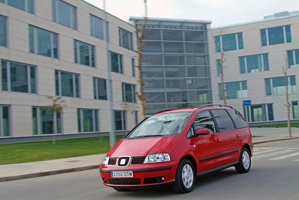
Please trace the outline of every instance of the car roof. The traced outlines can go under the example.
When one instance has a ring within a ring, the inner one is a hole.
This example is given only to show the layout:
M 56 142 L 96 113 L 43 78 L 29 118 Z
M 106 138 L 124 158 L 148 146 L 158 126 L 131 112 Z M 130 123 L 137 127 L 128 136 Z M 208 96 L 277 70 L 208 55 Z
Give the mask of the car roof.
M 153 115 L 160 114 L 174 113 L 181 112 L 193 112 L 199 109 L 201 110 L 222 109 L 232 109 L 236 110 L 234 108 L 228 105 L 216 104 L 206 104 L 199 107 L 183 108 L 177 108 L 164 110 L 158 111 L 159 112 L 153 114 Z

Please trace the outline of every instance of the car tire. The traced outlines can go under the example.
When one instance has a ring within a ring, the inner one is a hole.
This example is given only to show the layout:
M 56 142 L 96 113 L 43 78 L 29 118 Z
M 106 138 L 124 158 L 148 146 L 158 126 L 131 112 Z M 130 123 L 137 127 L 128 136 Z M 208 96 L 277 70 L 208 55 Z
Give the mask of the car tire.
M 192 163 L 188 160 L 187 159 L 183 159 L 180 163 L 178 167 L 178 169 L 176 173 L 176 179 L 173 185 L 172 186 L 173 191 L 177 193 L 187 193 L 192 191 L 194 187 L 196 180 L 194 167 Z
M 236 165 L 235 166 L 236 171 L 239 173 L 246 173 L 250 171 L 251 165 L 251 157 L 250 153 L 248 149 L 244 147 L 241 152 L 239 160 L 239 163 Z

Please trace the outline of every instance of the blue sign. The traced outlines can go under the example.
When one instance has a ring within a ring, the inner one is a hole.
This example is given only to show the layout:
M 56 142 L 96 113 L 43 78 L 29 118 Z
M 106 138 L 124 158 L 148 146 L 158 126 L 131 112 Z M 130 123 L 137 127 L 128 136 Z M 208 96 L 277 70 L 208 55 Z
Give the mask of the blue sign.
M 243 100 L 243 106 L 251 106 L 251 100 Z

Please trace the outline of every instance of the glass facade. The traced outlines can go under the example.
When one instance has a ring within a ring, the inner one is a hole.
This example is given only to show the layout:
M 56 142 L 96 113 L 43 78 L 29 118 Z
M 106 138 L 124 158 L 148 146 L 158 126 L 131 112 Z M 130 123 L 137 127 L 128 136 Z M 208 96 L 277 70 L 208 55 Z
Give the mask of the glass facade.
M 0 46 L 7 46 L 7 18 L 4 16 L 0 15 Z
M 77 28 L 77 11 L 76 7 L 61 0 L 52 0 L 52 15 L 53 21 L 62 25 L 76 30 Z
M 57 71 L 56 69 L 55 73 L 55 77 L 56 93 L 57 96 L 76 97 L 80 97 L 79 79 L 79 75 L 77 74 L 61 71 Z
M 285 77 L 281 77 L 267 78 L 265 79 L 266 93 L 267 96 L 272 95 L 278 95 L 285 94 L 286 92 L 286 85 L 288 85 L 288 92 L 289 94 L 293 94 L 297 93 L 296 84 L 296 77 L 294 76 L 288 76 L 287 79 L 287 81 Z
M 118 131 L 126 130 L 126 112 L 124 111 L 114 111 L 114 120 L 115 130 Z
M 255 55 L 245 56 L 239 57 L 240 71 L 240 73 L 250 73 L 255 72 L 268 71 L 269 69 L 269 63 L 268 54 L 257 54 L 259 55 Z
M 15 8 L 25 11 L 29 13 L 34 14 L 34 0 L 0 0 L 0 2 L 4 3 Z
M 192 106 L 198 106 L 212 102 L 210 78 L 210 71 L 208 51 L 207 24 L 202 22 L 175 21 L 161 20 L 148 20 L 147 25 L 144 32 L 145 38 L 142 61 L 142 70 L 145 86 L 145 91 L 147 106 L 146 110 L 147 114 L 151 114 L 163 109 L 176 108 Z M 144 22 L 136 20 L 136 26 Z
M 106 79 L 98 78 L 94 77 L 93 79 L 94 93 L 94 99 L 103 100 L 107 100 L 107 84 Z
M 11 120 L 10 113 L 10 106 L 6 105 L 0 105 L 0 138 L 3 137 L 7 137 L 11 135 L 10 132 L 11 128 L 10 130 L 10 118 Z
M 227 34 L 216 36 L 215 37 L 216 52 L 226 51 L 230 51 L 234 50 L 243 49 L 243 34 L 241 33 L 234 33 L 232 34 Z
M 291 68 L 295 67 L 299 67 L 299 49 L 295 49 L 293 50 L 289 50 L 287 51 L 288 67 Z
M 78 118 L 78 132 L 84 133 L 89 132 L 95 132 L 99 131 L 98 110 L 92 109 L 79 109 L 77 110 Z
M 226 98 L 229 99 L 233 99 L 246 98 L 248 97 L 247 82 L 248 81 L 241 81 L 239 82 L 229 82 L 225 83 L 225 90 Z M 219 82 L 218 86 L 219 90 L 219 94 L 220 100 L 223 100 L 223 95 L 221 87 L 221 85 Z
M 4 61 L 4 59 L 1 63 L 2 85 L 2 90 L 5 91 L 15 92 L 28 93 L 37 93 L 36 88 L 36 67 L 31 65 L 20 63 L 13 62 L 9 61 Z
M 74 40 L 74 53 L 75 63 L 92 67 L 95 67 L 95 46 L 85 43 L 80 41 Z
M 49 109 L 45 109 L 42 107 L 32 107 L 33 130 L 33 135 L 55 134 L 57 134 L 62 133 L 62 118 L 61 116 L 62 114 L 58 112 L 54 112 L 54 111 Z
M 30 45 L 29 43 L 30 48 L 30 52 L 33 53 L 45 56 L 56 58 L 58 58 L 58 34 L 49 31 L 44 29 L 38 28 L 33 26 L 29 26 L 29 39 Z
M 264 29 L 262 29 L 260 30 L 261 38 L 261 42 L 262 46 L 274 45 L 279 44 L 288 43 L 292 42 L 291 31 L 291 26 L 289 25 L 285 25 L 287 26 L 281 26 Z

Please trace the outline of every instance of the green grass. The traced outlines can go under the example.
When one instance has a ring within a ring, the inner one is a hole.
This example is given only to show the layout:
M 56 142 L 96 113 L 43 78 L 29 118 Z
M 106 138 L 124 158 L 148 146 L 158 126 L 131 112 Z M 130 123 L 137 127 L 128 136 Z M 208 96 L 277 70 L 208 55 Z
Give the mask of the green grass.
M 250 125 L 251 128 L 284 128 L 288 127 L 287 123 L 283 123 L 285 124 L 277 124 L 261 125 Z M 299 123 L 291 123 L 291 127 L 297 128 L 299 127 Z
M 41 161 L 54 159 L 74 157 L 104 153 L 108 152 L 110 148 L 109 136 L 100 136 L 102 137 L 85 138 L 75 139 L 61 140 L 57 140 L 55 145 L 52 144 L 52 141 L 38 142 L 21 143 L 15 144 L 0 144 L 0 164 L 8 164 L 30 162 L 37 161 Z M 116 136 L 117 141 L 123 137 L 121 136 Z

